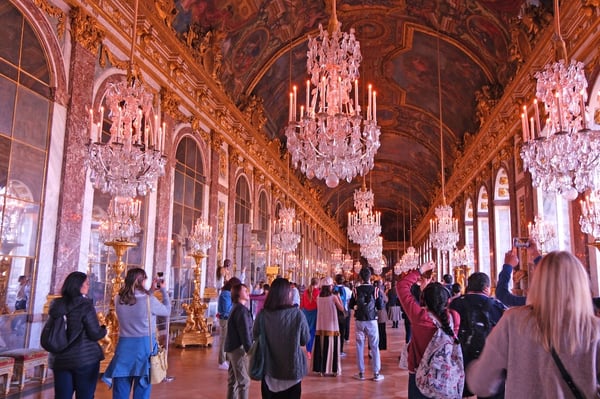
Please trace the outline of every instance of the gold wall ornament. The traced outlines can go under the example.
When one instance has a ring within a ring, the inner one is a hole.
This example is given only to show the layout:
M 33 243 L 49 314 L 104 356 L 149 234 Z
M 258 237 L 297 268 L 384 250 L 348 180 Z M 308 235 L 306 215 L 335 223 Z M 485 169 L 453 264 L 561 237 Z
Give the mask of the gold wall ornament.
M 181 112 L 179 108 L 180 102 L 180 98 L 173 92 L 165 87 L 161 87 L 160 93 L 161 109 L 162 110 L 176 120 L 181 121 L 187 120 L 187 117 Z
M 125 60 L 121 60 L 116 57 L 109 49 L 106 45 L 101 44 L 99 60 L 99 64 L 101 68 L 106 68 L 107 62 L 114 67 L 123 70 L 127 70 L 129 66 L 129 62 Z
M 191 345 L 208 346 L 212 346 L 213 338 L 205 315 L 208 305 L 201 301 L 200 290 L 202 271 L 202 260 L 207 257 L 204 251 L 196 251 L 191 254 L 195 262 L 194 273 L 194 291 L 191 303 L 182 305 L 183 308 L 187 314 L 186 323 L 183 331 L 176 339 L 176 346 L 184 348 Z
M 174 2 L 169 0 L 154 0 L 154 4 L 157 14 L 163 22 L 167 27 L 173 30 L 172 23 L 175 17 L 176 13 L 176 9 L 174 6 Z
M 74 7 L 70 12 L 69 16 L 71 17 L 71 30 L 73 38 L 80 44 L 89 51 L 94 54 L 98 54 L 98 49 L 105 36 L 105 32 L 101 27 L 96 20 L 83 11 L 80 7 Z
M 221 151 L 222 147 L 224 141 L 222 136 L 217 132 L 217 131 L 213 130 L 210 133 L 210 138 L 209 142 L 211 147 L 213 151 Z
M 63 38 L 66 26 L 65 19 L 66 21 L 66 14 L 59 8 L 49 3 L 45 0 L 34 0 L 34 4 L 43 11 L 50 16 L 57 19 L 57 35 L 59 39 Z

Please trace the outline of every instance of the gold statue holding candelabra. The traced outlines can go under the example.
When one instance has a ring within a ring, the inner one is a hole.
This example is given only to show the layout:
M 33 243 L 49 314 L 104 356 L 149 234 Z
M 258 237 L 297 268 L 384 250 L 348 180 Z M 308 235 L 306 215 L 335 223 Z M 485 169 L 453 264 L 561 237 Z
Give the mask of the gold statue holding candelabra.
M 191 255 L 195 261 L 194 276 L 194 291 L 191 303 L 182 305 L 187 315 L 186 324 L 182 333 L 176 338 L 176 345 L 180 347 L 185 347 L 191 345 L 212 346 L 213 338 L 205 316 L 207 305 L 201 301 L 201 292 L 202 262 L 206 255 L 206 251 L 211 247 L 212 233 L 212 227 L 208 225 L 205 219 L 199 218 L 193 228 L 189 238 L 192 244 L 193 250 Z

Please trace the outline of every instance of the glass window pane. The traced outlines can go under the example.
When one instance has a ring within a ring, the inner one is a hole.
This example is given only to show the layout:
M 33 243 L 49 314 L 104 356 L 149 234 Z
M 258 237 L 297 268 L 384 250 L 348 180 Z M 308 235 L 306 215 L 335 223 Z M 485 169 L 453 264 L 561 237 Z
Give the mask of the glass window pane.
M 202 210 L 202 202 L 203 194 L 202 185 L 197 182 L 195 184 L 194 202 L 193 207 L 198 210 Z
M 38 40 L 30 25 L 26 22 L 23 31 L 23 43 L 21 59 L 21 68 L 40 81 L 49 84 L 49 72 L 44 53 Z
M 17 95 L 17 103 L 15 113 L 15 124 L 13 134 L 14 138 L 22 140 L 32 145 L 45 149 L 48 136 L 48 124 L 49 102 L 45 99 L 28 90 L 19 88 Z
M 195 184 L 193 179 L 187 176 L 186 176 L 184 181 L 185 185 L 184 192 L 184 205 L 191 207 L 195 206 L 194 205 L 194 188 Z
M 3 2 L 0 11 L 0 19 L 2 22 L 0 25 L 0 36 L 3 40 L 0 40 L 0 56 L 15 65 L 18 65 L 19 48 L 20 46 L 23 21 L 22 14 L 8 2 Z
M 3 109 L 0 113 L 0 133 L 10 136 L 12 133 L 12 129 L 16 91 L 16 84 L 0 75 L 0 109 Z
M 13 141 L 9 172 L 9 180 L 19 182 L 28 188 L 31 195 L 31 201 L 36 202 L 41 202 L 42 191 L 44 184 L 44 169 L 46 161 L 46 153 L 29 146 Z
M 183 181 L 184 177 L 179 171 L 175 171 L 174 182 L 174 191 L 173 196 L 175 204 L 176 203 L 182 203 L 183 201 L 183 190 L 184 192 Z
M 10 161 L 11 146 L 12 142 L 8 137 L 0 135 L 0 191 L 6 186 L 8 177 L 9 159 Z

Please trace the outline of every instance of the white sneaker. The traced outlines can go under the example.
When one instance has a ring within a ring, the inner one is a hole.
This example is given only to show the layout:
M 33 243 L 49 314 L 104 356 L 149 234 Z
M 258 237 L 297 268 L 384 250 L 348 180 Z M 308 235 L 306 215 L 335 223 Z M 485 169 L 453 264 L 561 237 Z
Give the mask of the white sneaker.
M 224 362 L 220 364 L 219 363 L 218 369 L 223 370 L 228 370 L 229 368 L 229 363 L 226 361 Z
M 372 380 L 377 382 L 380 381 L 384 380 L 384 375 L 380 374 L 374 374 L 374 376 Z

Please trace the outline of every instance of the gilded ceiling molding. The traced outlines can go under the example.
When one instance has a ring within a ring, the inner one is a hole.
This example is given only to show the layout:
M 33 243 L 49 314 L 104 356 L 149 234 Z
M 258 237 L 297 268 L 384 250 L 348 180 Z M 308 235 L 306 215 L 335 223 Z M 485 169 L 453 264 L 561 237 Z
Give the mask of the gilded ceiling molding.
M 123 70 L 127 70 L 129 66 L 129 62 L 125 60 L 120 60 L 109 50 L 107 46 L 101 44 L 100 54 L 99 59 L 99 64 L 101 68 L 106 68 L 107 62 L 116 68 Z
M 33 0 L 34 4 L 43 11 L 50 16 L 57 20 L 57 35 L 59 39 L 63 39 L 66 26 L 66 14 L 59 8 L 49 3 L 45 0 Z
M 600 0 L 583 0 L 582 8 L 583 8 L 584 13 L 587 17 L 591 17 L 597 14 L 600 7 Z
M 87 50 L 94 54 L 98 54 L 98 49 L 105 36 L 105 33 L 96 20 L 87 14 L 79 7 L 75 7 L 70 10 L 71 24 L 71 30 L 73 38 Z

